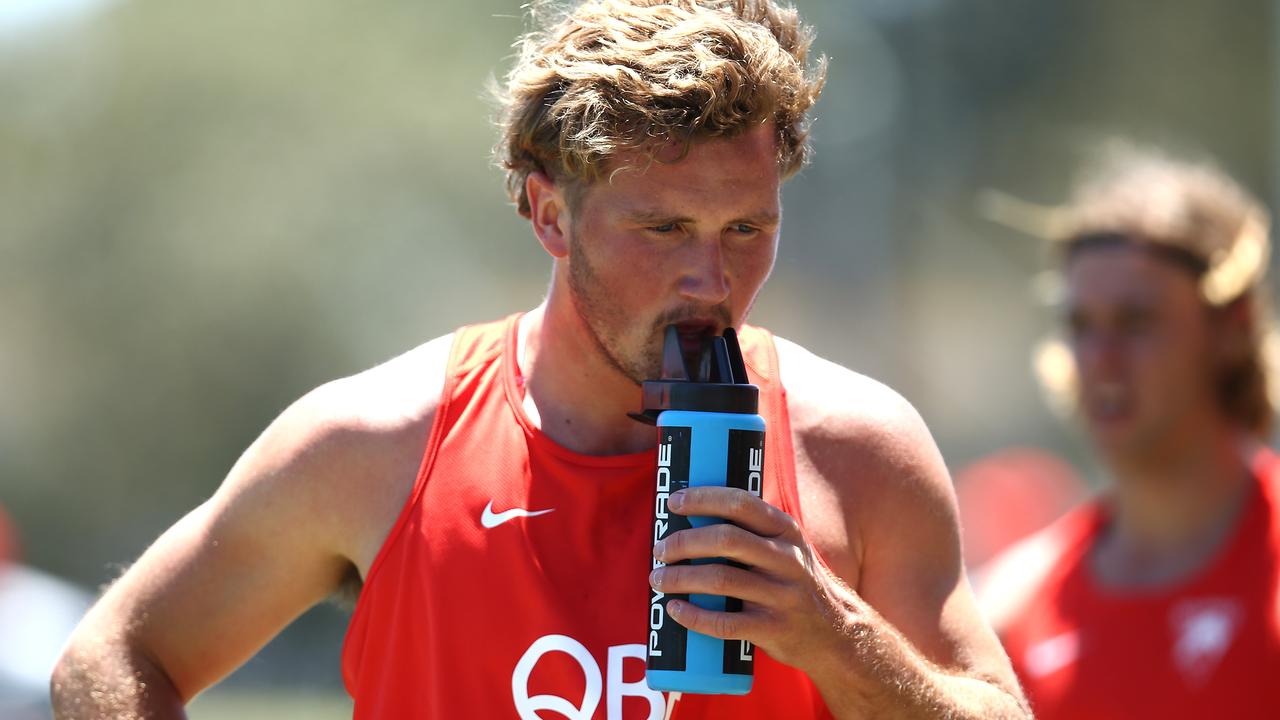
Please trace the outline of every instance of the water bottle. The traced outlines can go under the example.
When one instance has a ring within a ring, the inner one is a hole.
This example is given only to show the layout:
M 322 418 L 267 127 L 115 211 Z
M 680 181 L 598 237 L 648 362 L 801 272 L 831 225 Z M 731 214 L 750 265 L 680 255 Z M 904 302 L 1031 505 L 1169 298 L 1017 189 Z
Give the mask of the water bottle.
M 658 425 L 658 442 L 653 537 L 655 543 L 680 530 L 725 522 L 718 518 L 676 515 L 666 508 L 670 494 L 687 487 L 708 486 L 738 487 L 759 496 L 762 492 L 765 422 L 758 412 L 758 388 L 748 382 L 741 351 L 732 328 L 706 342 L 695 376 L 689 376 L 675 325 L 666 328 L 661 378 L 643 382 L 644 412 L 632 416 Z M 754 649 L 747 640 L 722 640 L 686 629 L 667 615 L 667 602 L 676 597 L 706 609 L 732 612 L 742 610 L 741 599 L 711 595 L 668 595 L 650 589 L 648 622 L 646 683 L 653 690 L 713 694 L 747 694 L 753 685 Z M 733 562 L 720 557 L 675 563 L 693 564 Z M 653 568 L 663 564 L 655 559 Z

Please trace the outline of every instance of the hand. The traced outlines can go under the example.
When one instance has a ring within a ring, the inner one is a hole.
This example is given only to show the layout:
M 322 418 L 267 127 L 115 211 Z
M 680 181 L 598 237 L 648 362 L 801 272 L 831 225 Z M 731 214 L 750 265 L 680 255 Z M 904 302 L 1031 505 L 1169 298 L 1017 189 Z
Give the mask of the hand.
M 852 591 L 820 563 L 794 518 L 744 490 L 722 487 L 695 487 L 672 494 L 667 507 L 683 515 L 714 516 L 730 522 L 678 531 L 654 546 L 654 557 L 667 565 L 653 570 L 649 581 L 654 588 L 666 594 L 702 593 L 742 599 L 743 610 L 731 613 L 702 609 L 687 601 L 671 600 L 667 607 L 671 617 L 688 629 L 718 638 L 747 640 L 764 649 L 770 656 L 805 671 L 848 642 L 841 629 Z M 726 557 L 748 567 L 742 568 L 726 564 L 670 565 L 683 559 Z

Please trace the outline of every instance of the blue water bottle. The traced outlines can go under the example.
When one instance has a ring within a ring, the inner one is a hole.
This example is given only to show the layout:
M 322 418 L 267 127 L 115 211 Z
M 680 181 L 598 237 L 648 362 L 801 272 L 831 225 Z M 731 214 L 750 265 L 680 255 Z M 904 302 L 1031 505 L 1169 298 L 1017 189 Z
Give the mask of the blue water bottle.
M 653 539 L 655 543 L 680 530 L 725 522 L 718 518 L 676 515 L 666 508 L 669 495 L 688 486 L 733 486 L 760 496 L 762 492 L 765 422 L 758 412 L 758 387 L 748 383 L 745 364 L 733 329 L 726 329 L 722 337 L 712 337 L 705 345 L 695 376 L 691 378 L 685 363 L 676 326 L 668 326 L 665 335 L 662 378 L 643 382 L 644 413 L 634 416 L 657 424 L 658 444 Z M 667 595 L 651 589 L 649 601 L 646 681 L 651 690 L 740 695 L 751 691 L 754 668 L 754 648 L 746 640 L 722 640 L 686 629 L 667 615 L 666 604 L 675 597 L 707 609 L 732 612 L 742 610 L 741 599 L 711 595 Z M 682 561 L 676 564 L 731 562 L 721 558 Z M 663 564 L 653 559 L 654 568 Z

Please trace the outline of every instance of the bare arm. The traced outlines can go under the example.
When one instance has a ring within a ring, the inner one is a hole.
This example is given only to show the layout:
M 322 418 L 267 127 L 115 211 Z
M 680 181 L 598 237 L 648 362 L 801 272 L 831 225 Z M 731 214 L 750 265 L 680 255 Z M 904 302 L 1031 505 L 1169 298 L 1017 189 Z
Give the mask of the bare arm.
M 792 347 L 787 359 L 823 392 L 808 392 L 802 379 L 791 385 L 801 474 L 809 478 L 800 488 L 807 531 L 787 514 L 736 490 L 717 488 L 692 489 L 670 506 L 684 514 L 723 516 L 737 524 L 683 531 L 669 539 L 658 558 L 667 563 L 690 557 L 724 556 L 749 565 L 746 570 L 714 565 L 665 567 L 654 579 L 665 593 L 704 592 L 742 597 L 743 613 L 715 613 L 682 602 L 670 610 L 677 621 L 706 634 L 751 640 L 778 659 L 807 672 L 837 717 L 1027 718 L 1030 714 L 1001 647 L 978 613 L 961 564 L 955 502 L 947 473 L 931 437 L 916 413 L 892 391 Z
M 443 378 L 443 367 L 431 374 L 430 362 L 396 360 L 388 365 L 317 389 L 285 411 L 241 457 L 215 495 L 166 531 L 104 595 L 78 626 L 54 671 L 50 687 L 56 718 L 142 717 L 183 718 L 183 704 L 236 668 L 302 612 L 332 594 L 355 572 L 363 574 L 409 492 L 437 397 L 410 408 L 379 402 L 386 385 L 401 395 L 413 394 L 423 382 L 395 387 L 396 363 L 417 365 L 414 377 Z M 445 337 L 414 352 L 433 351 L 442 363 L 449 348 Z
M 857 559 L 833 554 L 832 566 L 843 570 L 829 584 L 843 641 L 829 657 L 835 662 L 813 673 L 829 704 L 837 714 L 853 716 L 871 709 L 888 717 L 1021 718 L 1031 717 L 1002 648 L 979 614 L 964 573 L 960 550 L 956 506 L 947 472 L 924 425 L 909 407 L 903 407 L 897 422 L 885 428 L 869 457 L 860 451 L 847 460 L 852 467 L 859 467 L 869 486 L 841 505 L 846 518 L 854 518 L 863 541 Z M 853 589 L 841 578 L 857 577 Z
M 852 642 L 840 643 L 829 668 L 814 670 L 825 697 L 836 713 L 850 715 L 873 708 L 884 716 L 971 718 L 1031 717 L 1000 644 L 978 611 L 964 571 L 959 542 L 958 513 L 949 474 L 928 429 L 913 408 L 892 390 L 814 357 L 796 358 L 794 350 L 789 359 L 812 366 L 807 377 L 822 379 L 821 387 L 842 389 L 839 393 L 807 393 L 822 402 L 796 420 L 807 436 L 807 455 L 832 489 L 825 508 L 805 508 L 814 519 L 843 524 L 858 541 L 848 547 L 830 541 L 818 547 L 835 582 L 830 582 L 838 625 Z

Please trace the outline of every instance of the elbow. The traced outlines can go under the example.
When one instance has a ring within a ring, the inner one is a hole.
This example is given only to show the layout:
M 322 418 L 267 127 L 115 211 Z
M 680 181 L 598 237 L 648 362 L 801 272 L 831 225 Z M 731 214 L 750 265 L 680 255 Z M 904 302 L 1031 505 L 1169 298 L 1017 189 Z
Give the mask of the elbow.
M 91 674 L 85 661 L 75 646 L 75 637 L 65 648 L 53 667 L 49 682 L 50 701 L 55 718 L 73 718 L 79 716 L 75 711 L 77 700 L 83 693 L 77 692 L 86 685 L 86 680 Z
M 182 700 L 173 684 L 161 668 L 149 661 L 135 648 L 118 638 L 85 637 L 83 631 L 77 631 L 55 664 L 50 677 L 50 698 L 55 720 L 75 720 L 81 718 L 124 717 L 184 717 Z

